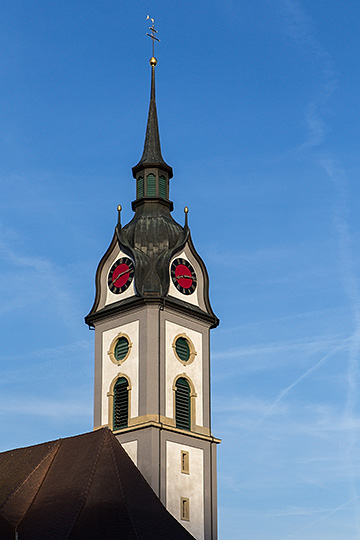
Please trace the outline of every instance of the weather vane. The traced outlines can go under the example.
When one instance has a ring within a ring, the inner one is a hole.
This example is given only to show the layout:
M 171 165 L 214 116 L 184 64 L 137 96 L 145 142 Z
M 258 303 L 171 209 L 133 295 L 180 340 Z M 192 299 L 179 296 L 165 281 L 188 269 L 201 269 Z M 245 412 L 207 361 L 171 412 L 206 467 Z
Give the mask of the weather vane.
M 160 42 L 160 38 L 159 40 L 155 35 L 157 32 L 157 31 L 154 26 L 155 20 L 148 15 L 147 16 L 147 20 L 149 20 L 152 22 L 152 26 L 149 27 L 149 29 L 151 33 L 146 33 L 146 35 L 150 37 L 152 40 L 152 57 L 154 57 L 154 45 L 155 41 Z

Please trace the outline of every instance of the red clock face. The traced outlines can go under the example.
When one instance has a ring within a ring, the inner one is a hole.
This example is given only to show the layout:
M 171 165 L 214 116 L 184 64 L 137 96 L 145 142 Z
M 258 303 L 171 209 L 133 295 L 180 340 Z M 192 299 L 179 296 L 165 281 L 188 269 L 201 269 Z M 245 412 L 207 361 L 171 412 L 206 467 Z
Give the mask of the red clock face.
M 191 264 L 186 260 L 182 258 L 179 258 L 174 260 L 171 266 L 171 277 L 174 284 L 177 289 L 183 294 L 187 295 L 191 294 L 195 291 L 197 282 L 195 272 Z
M 111 292 L 115 294 L 119 294 L 125 291 L 130 285 L 132 281 L 134 274 L 134 267 L 133 263 L 130 258 L 124 257 L 117 260 L 113 265 L 110 270 L 108 277 L 108 286 Z

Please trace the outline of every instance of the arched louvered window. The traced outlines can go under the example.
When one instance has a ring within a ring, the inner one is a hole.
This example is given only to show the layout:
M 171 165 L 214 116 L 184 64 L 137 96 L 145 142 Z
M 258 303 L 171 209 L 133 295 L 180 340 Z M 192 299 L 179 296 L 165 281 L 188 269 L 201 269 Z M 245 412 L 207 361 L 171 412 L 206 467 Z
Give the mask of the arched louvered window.
M 176 381 L 175 388 L 175 413 L 176 427 L 183 429 L 190 430 L 191 426 L 191 415 L 190 392 L 190 387 L 188 382 L 185 378 L 181 377 Z
M 148 174 L 147 177 L 147 193 L 146 193 L 148 197 L 155 197 L 156 195 L 156 179 L 154 174 Z
M 164 176 L 160 176 L 159 179 L 159 196 L 162 198 L 166 199 L 166 180 Z
M 124 428 L 128 426 L 128 419 L 129 399 L 128 382 L 125 377 L 120 377 L 116 382 L 114 387 L 113 406 L 113 430 Z
M 141 175 L 137 180 L 137 198 L 139 199 L 144 197 L 144 179 Z

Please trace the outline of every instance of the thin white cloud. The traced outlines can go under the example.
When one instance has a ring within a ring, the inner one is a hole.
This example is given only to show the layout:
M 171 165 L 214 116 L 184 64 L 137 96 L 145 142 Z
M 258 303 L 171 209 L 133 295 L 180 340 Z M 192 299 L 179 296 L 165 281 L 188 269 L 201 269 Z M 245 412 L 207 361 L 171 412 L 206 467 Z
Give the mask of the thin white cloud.
M 306 53 L 307 61 L 316 64 L 316 73 L 320 77 L 316 95 L 305 108 L 305 124 L 307 128 L 307 137 L 305 142 L 298 147 L 298 152 L 302 152 L 308 148 L 320 147 L 324 141 L 325 136 L 330 130 L 323 117 L 328 113 L 328 103 L 337 86 L 337 74 L 332 59 L 317 37 L 315 25 L 312 19 L 308 16 L 306 11 L 302 2 L 298 0 L 279 0 L 278 4 L 285 21 L 287 31 L 292 40 Z
M 318 105 L 314 102 L 309 104 L 306 113 L 305 117 L 306 123 L 308 130 L 308 138 L 299 148 L 300 151 L 305 149 L 307 147 L 316 147 L 321 145 L 324 141 L 324 137 L 328 130 L 318 111 Z
M 270 401 L 263 400 L 255 397 L 245 398 L 241 398 L 237 397 L 230 400 L 224 400 L 215 407 L 217 408 L 213 410 L 216 414 L 231 413 L 249 413 L 257 415 L 264 415 L 271 405 Z
M 299 516 L 312 516 L 329 511 L 327 509 L 312 507 L 289 506 L 282 510 L 271 510 L 265 514 L 271 517 Z
M 281 326 L 285 323 L 289 322 L 294 325 L 298 325 L 302 321 L 322 320 L 330 315 L 339 317 L 339 308 L 334 308 L 330 309 L 320 309 L 292 314 L 278 317 L 273 317 L 258 321 L 258 320 L 233 326 L 228 325 L 225 327 L 221 327 L 217 329 L 217 335 L 224 335 L 247 331 L 247 329 L 252 328 L 260 327 L 264 325 L 274 325 Z
M 32 350 L 20 351 L 16 350 L 11 355 L 7 354 L 6 357 L 7 361 L 14 363 L 17 362 L 22 362 L 29 358 L 41 360 L 45 358 L 48 359 L 52 358 L 54 362 L 58 362 L 60 358 L 68 357 L 76 353 L 79 359 L 85 352 L 85 354 L 93 352 L 93 346 L 87 341 L 83 340 L 79 340 L 57 347 L 45 347 Z
M 248 439 L 251 434 L 255 432 L 264 421 L 271 416 L 282 401 L 287 397 L 289 393 L 305 379 L 319 369 L 344 346 L 338 346 L 325 355 L 312 366 L 304 372 L 289 385 L 279 392 L 278 397 L 269 404 L 265 410 L 261 411 L 261 416 L 257 420 L 253 422 L 240 439 L 237 445 L 237 450 Z
M 72 372 L 75 362 L 78 369 L 84 368 L 83 376 L 84 380 L 88 380 L 93 374 L 89 375 L 89 359 L 93 357 L 93 346 L 92 341 L 79 340 L 60 347 L 45 347 L 34 350 L 19 348 L 19 350 L 15 349 L 11 354 L 5 353 L 0 354 L 1 371 L 0 386 L 1 390 L 7 388 L 17 394 L 18 390 L 18 383 L 19 379 L 24 379 L 32 380 L 36 372 L 36 382 L 47 380 L 50 381 L 60 377 L 64 377 Z
M 328 514 L 323 519 L 347 505 L 359 499 L 355 479 L 354 456 L 358 427 L 354 422 L 355 409 L 358 403 L 360 375 L 359 359 L 360 349 L 360 298 L 359 285 L 354 266 L 354 257 L 348 218 L 348 187 L 346 176 L 340 163 L 330 156 L 320 160 L 322 166 L 331 180 L 335 189 L 334 217 L 334 225 L 338 241 L 340 257 L 339 270 L 342 276 L 345 290 L 353 312 L 353 328 L 348 348 L 347 385 L 346 403 L 344 412 L 345 424 L 354 427 L 348 431 L 348 443 L 345 456 L 352 479 L 350 483 L 350 499 L 344 505 L 337 507 Z M 335 72 L 332 59 L 317 38 L 312 20 L 307 15 L 302 2 L 298 0 L 280 0 L 280 5 L 285 16 L 289 33 L 294 41 L 304 48 L 310 51 L 318 64 L 321 81 L 316 98 L 309 105 L 306 117 L 308 129 L 308 139 L 298 150 L 303 150 L 307 147 L 314 147 L 319 146 L 323 143 L 325 134 L 329 129 L 324 120 L 324 109 L 337 84 Z M 360 511 L 359 504 L 354 504 L 354 515 L 357 534 L 360 538 Z M 280 394 L 277 399 L 281 401 L 294 385 L 291 385 Z M 301 378 L 293 383 L 298 384 Z M 323 113 L 319 110 L 323 106 Z
M 37 417 L 46 417 L 55 420 L 62 420 L 66 421 L 70 418 L 83 418 L 89 416 L 89 407 L 87 402 L 82 398 L 76 401 L 56 400 L 50 400 L 27 397 L 27 400 L 12 399 L 5 396 L 0 401 L 0 415 L 7 415 L 11 414 L 22 415 Z
M 325 514 L 325 515 L 314 521 L 312 521 L 301 527 L 299 530 L 304 530 L 318 523 L 327 519 L 334 514 L 342 510 L 360 499 L 360 495 L 356 495 L 356 496 L 348 500 L 342 504 L 332 509 Z
M 348 184 L 345 173 L 338 161 L 331 158 L 323 158 L 320 163 L 333 183 L 335 189 L 334 218 L 334 224 L 337 235 L 340 257 L 339 270 L 342 276 L 344 287 L 353 311 L 353 332 L 349 347 L 347 377 L 347 394 L 344 414 L 347 421 L 351 423 L 359 401 L 360 377 L 359 357 L 360 353 L 360 294 L 358 278 L 355 270 L 353 250 L 351 235 L 348 219 Z M 352 475 L 352 481 L 350 487 L 351 500 L 354 501 L 359 499 L 355 478 L 357 477 L 354 462 L 354 452 L 358 451 L 356 445 L 358 429 L 349 430 L 348 439 L 349 443 L 346 454 L 349 469 Z M 354 505 L 357 530 L 360 537 L 360 505 Z
M 245 376 L 243 375 L 260 372 L 278 372 L 279 369 L 288 368 L 295 363 L 298 369 L 308 365 L 329 354 L 335 358 L 340 353 L 348 350 L 351 337 L 322 335 L 310 338 L 306 338 L 290 340 L 247 345 L 216 351 L 212 354 L 214 369 L 217 381 L 227 381 L 232 380 L 240 375 Z M 339 375 L 337 375 L 338 382 L 340 382 Z
M 63 323 L 69 330 L 73 331 L 75 321 L 80 319 L 74 311 L 74 296 L 71 295 L 69 279 L 64 269 L 47 258 L 36 256 L 29 256 L 24 254 L 16 241 L 17 235 L 0 223 L 0 258 L 4 267 L 1 278 L 4 295 L 8 291 L 8 299 L 4 298 L 0 311 L 1 315 L 13 310 L 19 311 L 21 307 L 31 305 L 32 309 L 39 305 L 39 299 L 44 299 L 44 304 L 60 315 Z M 31 283 L 30 287 L 22 287 L 21 283 Z M 18 287 L 14 287 L 14 279 L 17 280 Z
M 326 349 L 330 349 L 338 351 L 347 347 L 350 339 L 346 337 L 322 336 L 318 336 L 314 338 L 309 338 L 275 342 L 238 347 L 235 347 L 224 351 L 214 352 L 212 356 L 214 360 L 221 359 L 222 361 L 228 359 L 236 359 L 258 355 L 263 358 L 271 354 L 281 354 L 295 351 L 300 354 L 306 354 L 307 358 Z
M 337 85 L 337 76 L 332 59 L 317 37 L 315 25 L 312 19 L 308 16 L 303 4 L 298 0 L 279 0 L 278 4 L 285 20 L 287 30 L 290 37 L 304 49 L 310 53 L 310 59 L 314 59 L 318 62 L 319 68 L 316 72 L 320 73 L 322 85 L 322 94 L 320 98 L 324 103 L 333 93 Z

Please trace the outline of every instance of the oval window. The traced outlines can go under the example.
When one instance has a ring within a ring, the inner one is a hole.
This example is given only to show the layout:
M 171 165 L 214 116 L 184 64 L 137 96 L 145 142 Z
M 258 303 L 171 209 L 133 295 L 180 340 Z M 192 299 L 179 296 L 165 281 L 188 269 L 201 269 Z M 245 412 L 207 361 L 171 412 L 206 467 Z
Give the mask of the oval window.
M 190 347 L 188 342 L 184 337 L 180 337 L 176 340 L 175 345 L 175 350 L 177 355 L 181 361 L 186 362 L 189 360 L 190 356 Z
M 115 347 L 114 354 L 116 361 L 122 361 L 128 355 L 129 349 L 129 342 L 127 338 L 123 336 L 121 336 L 118 340 Z

